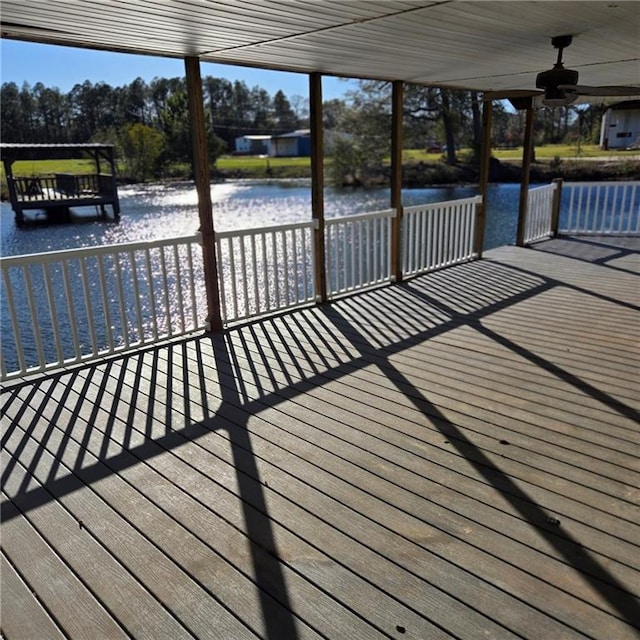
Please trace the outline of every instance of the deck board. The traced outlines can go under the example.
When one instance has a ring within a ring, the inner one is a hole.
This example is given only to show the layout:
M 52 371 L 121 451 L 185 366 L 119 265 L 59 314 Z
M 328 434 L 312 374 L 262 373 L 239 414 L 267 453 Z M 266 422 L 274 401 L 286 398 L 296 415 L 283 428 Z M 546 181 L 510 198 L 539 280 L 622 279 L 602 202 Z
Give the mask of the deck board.
M 217 336 L 200 336 L 7 387 L 3 392 L 3 577 L 11 593 L 6 602 L 26 604 L 3 613 L 2 632 L 10 640 L 25 625 L 45 638 L 55 633 L 73 637 L 317 639 L 321 638 L 640 638 L 640 504 L 639 347 L 640 293 L 636 272 L 640 240 L 624 238 L 567 239 L 544 242 L 531 249 L 503 248 L 487 252 L 486 258 L 349 298 L 239 326 Z
M 3 554 L 0 559 L 0 571 L 2 578 L 2 589 L 0 593 L 1 600 L 0 609 L 1 618 L 0 625 L 8 637 L 22 637 L 29 638 L 44 637 L 54 640 L 63 640 L 64 636 L 49 614 L 37 599 L 36 595 L 14 570 Z

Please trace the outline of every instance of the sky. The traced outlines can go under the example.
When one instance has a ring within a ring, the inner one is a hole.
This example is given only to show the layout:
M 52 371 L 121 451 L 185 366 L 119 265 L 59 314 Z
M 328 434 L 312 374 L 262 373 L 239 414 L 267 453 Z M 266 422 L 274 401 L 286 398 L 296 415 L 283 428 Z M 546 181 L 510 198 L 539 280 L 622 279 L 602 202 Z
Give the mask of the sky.
M 128 84 L 140 76 L 147 82 L 156 77 L 181 77 L 185 75 L 184 60 L 98 51 L 9 40 L 2 38 L 0 42 L 0 82 L 14 82 L 20 87 L 25 81 L 32 85 L 41 82 L 48 87 L 57 87 L 65 94 L 75 85 L 89 79 L 92 83 L 103 82 L 115 87 Z M 272 71 L 202 62 L 200 75 L 244 81 L 250 89 L 256 85 L 266 90 L 272 97 L 280 88 L 289 100 L 294 96 L 308 97 L 308 76 L 304 74 Z M 343 97 L 345 92 L 355 87 L 355 82 L 326 76 L 323 80 L 323 100 Z

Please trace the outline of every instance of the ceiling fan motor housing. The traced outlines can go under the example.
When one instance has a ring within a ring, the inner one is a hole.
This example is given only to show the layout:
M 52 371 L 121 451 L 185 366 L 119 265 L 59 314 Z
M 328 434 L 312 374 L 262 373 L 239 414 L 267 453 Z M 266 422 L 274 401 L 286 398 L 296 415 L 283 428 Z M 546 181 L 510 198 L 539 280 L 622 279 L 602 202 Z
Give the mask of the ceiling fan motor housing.
M 556 66 L 553 69 L 539 73 L 536 79 L 536 88 L 545 90 L 551 88 L 556 88 L 560 85 L 577 85 L 579 75 L 577 71 L 565 68 L 561 66 Z

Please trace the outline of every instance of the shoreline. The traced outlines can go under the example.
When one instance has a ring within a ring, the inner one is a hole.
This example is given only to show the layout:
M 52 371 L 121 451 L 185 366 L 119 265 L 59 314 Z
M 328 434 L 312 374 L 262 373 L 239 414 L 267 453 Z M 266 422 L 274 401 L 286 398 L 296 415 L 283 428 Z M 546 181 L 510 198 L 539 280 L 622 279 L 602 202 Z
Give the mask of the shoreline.
M 615 160 L 608 158 L 555 159 L 532 162 L 531 166 L 530 181 L 544 183 L 560 177 L 568 181 L 595 181 L 640 180 L 640 156 Z M 406 188 L 419 188 L 441 186 L 461 186 L 478 184 L 479 176 L 479 166 L 468 163 L 459 163 L 453 167 L 442 162 L 422 162 L 404 163 L 402 171 L 403 177 L 402 186 Z M 310 172 L 306 167 L 293 175 L 290 167 L 283 171 L 278 167 L 273 167 L 268 175 L 258 171 L 236 169 L 232 171 L 216 170 L 212 171 L 212 181 L 251 180 L 266 180 L 283 181 L 310 180 Z M 489 181 L 493 183 L 516 183 L 521 181 L 521 161 L 513 160 L 499 160 L 491 158 Z M 345 176 L 341 185 L 332 185 L 339 187 L 375 187 L 388 186 L 390 179 L 390 166 L 382 166 L 362 177 Z
M 640 156 L 614 158 L 607 157 L 547 159 L 531 162 L 530 183 L 546 183 L 560 177 L 566 181 L 591 182 L 625 180 L 640 180 Z M 479 183 L 479 167 L 471 163 L 461 162 L 453 166 L 440 162 L 428 162 L 421 161 L 404 163 L 402 170 L 402 188 L 473 186 Z M 212 168 L 210 178 L 211 184 L 231 182 L 253 181 L 285 183 L 311 182 L 310 169 L 306 167 L 275 166 L 268 172 L 251 168 L 226 170 Z M 342 184 L 336 185 L 325 179 L 325 185 L 340 188 L 369 188 L 384 187 L 390 185 L 390 167 L 386 165 L 371 171 L 365 176 L 345 176 Z M 492 157 L 489 170 L 489 183 L 519 183 L 521 179 L 521 161 L 508 159 L 499 160 Z M 192 182 L 190 175 L 165 177 L 143 183 L 135 182 L 124 176 L 117 177 L 118 187 L 124 187 L 135 185 L 168 185 Z M 3 184 L 0 200 L 4 202 L 10 200 Z

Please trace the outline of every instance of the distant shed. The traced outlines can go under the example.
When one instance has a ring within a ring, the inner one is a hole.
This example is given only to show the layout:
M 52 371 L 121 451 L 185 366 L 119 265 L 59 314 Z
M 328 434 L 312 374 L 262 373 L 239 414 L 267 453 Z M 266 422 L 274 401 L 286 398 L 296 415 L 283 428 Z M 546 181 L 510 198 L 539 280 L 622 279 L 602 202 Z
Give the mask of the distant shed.
M 299 157 L 310 156 L 311 152 L 310 130 L 299 130 L 271 137 L 271 146 L 270 155 L 276 157 Z
M 108 220 L 105 206 L 111 206 L 113 221 L 119 220 L 120 210 L 117 191 L 114 152 L 113 145 L 97 144 L 32 144 L 2 143 L 0 146 L 11 204 L 17 225 L 21 226 L 27 222 L 40 220 L 39 216 L 33 217 L 25 216 L 25 211 L 44 211 L 45 216 L 44 220 L 50 222 L 72 222 L 71 207 L 94 207 L 96 211 L 96 218 Z M 93 173 L 83 174 L 59 173 L 49 176 L 34 175 L 34 176 L 14 175 L 14 163 L 18 161 L 37 161 L 88 158 L 93 161 L 95 169 Z
M 640 148 L 640 100 L 629 100 L 612 105 L 603 113 L 600 138 L 600 147 L 604 149 L 617 149 Z
M 235 138 L 235 151 L 240 154 L 259 155 L 270 155 L 271 135 L 246 135 Z

